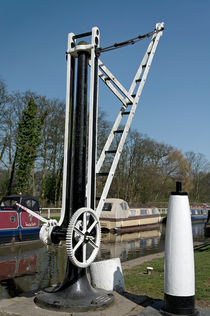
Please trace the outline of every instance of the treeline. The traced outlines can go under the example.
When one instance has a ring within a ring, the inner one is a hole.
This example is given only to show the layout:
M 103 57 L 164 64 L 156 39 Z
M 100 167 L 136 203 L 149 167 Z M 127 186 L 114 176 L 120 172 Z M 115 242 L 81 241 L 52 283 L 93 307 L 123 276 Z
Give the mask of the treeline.
M 0 196 L 13 193 L 29 193 L 39 197 L 42 206 L 61 206 L 62 190 L 63 153 L 64 133 L 65 104 L 58 100 L 52 100 L 29 91 L 22 93 L 18 92 L 8 93 L 5 83 L 0 80 L 0 127 Z M 174 190 L 175 181 L 181 180 L 185 191 L 189 192 L 191 202 L 210 202 L 210 164 L 202 154 L 190 152 L 184 154 L 179 150 L 171 146 L 157 142 L 138 132 L 131 130 L 125 144 L 116 173 L 108 196 L 122 198 L 131 204 L 143 204 L 167 202 L 170 191 Z M 104 113 L 100 111 L 98 127 L 98 156 L 102 149 L 110 130 L 112 124 L 107 121 Z M 101 179 L 97 181 L 97 192 L 100 196 L 105 180 Z M 111 161 L 107 161 L 104 168 L 107 169 Z
M 62 186 L 63 143 L 64 135 L 64 129 L 65 107 L 64 103 L 58 100 L 50 100 L 45 97 L 40 96 L 32 92 L 16 93 L 8 94 L 4 81 L 0 81 L 0 109 L 1 113 L 0 120 L 0 175 L 0 195 L 23 192 L 25 194 L 29 193 L 38 196 L 45 206 L 47 202 L 51 205 L 60 205 Z

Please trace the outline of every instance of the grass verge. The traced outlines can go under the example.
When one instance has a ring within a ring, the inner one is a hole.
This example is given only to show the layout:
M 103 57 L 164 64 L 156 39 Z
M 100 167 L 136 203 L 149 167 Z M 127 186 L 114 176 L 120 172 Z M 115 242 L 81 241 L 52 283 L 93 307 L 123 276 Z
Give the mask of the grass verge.
M 124 270 L 124 276 L 126 291 L 136 294 L 141 295 L 146 295 L 146 296 L 158 299 L 164 299 L 164 258 L 160 258 L 147 262 L 128 270 Z M 195 275 L 196 283 L 195 281 L 196 293 L 196 304 L 203 306 L 210 306 L 210 242 L 208 244 L 196 247 L 195 250 Z M 146 268 L 149 266 L 153 267 L 153 273 L 150 275 L 146 274 Z

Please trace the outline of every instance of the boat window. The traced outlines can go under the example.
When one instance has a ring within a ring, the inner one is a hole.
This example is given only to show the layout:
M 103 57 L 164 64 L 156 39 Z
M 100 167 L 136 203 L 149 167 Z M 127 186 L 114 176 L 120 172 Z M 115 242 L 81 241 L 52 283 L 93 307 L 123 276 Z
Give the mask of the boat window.
M 12 198 L 4 198 L 2 199 L 0 204 L 1 208 L 6 209 L 17 209 L 16 203 L 19 202 L 20 198 L 19 197 L 15 198 L 14 197 Z
M 32 205 L 31 200 L 24 200 L 24 204 L 29 208 L 31 208 Z
M 32 199 L 24 199 L 22 202 L 23 205 L 30 209 L 34 211 L 39 211 L 39 206 L 37 201 Z
M 130 210 L 129 215 L 131 216 L 135 216 L 136 214 L 136 210 Z
M 140 210 L 140 214 L 143 215 L 147 214 L 147 210 L 145 208 L 144 210 Z
M 153 208 L 155 209 L 152 209 L 152 214 L 157 214 L 157 209 Z
M 122 209 L 123 210 L 127 210 L 128 209 L 127 204 L 126 202 L 122 202 L 121 204 L 120 202 L 120 205 Z
M 135 241 L 132 241 L 128 243 L 128 248 L 133 249 L 135 249 Z
M 103 211 L 111 211 L 112 207 L 112 203 L 105 203 L 103 209 Z
M 38 201 L 34 200 L 31 200 L 32 202 L 31 201 L 32 205 L 32 210 L 35 211 L 39 211 L 39 205 Z

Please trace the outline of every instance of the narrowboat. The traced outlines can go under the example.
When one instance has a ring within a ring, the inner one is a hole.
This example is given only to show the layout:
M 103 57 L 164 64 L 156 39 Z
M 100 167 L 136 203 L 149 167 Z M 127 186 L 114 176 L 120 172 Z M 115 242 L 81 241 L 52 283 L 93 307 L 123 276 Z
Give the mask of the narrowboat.
M 121 199 L 109 198 L 111 199 L 107 199 L 102 210 L 100 220 L 102 230 L 114 231 L 120 233 L 130 232 L 142 230 L 151 229 L 157 227 L 161 221 L 161 217 L 158 208 L 147 208 L 149 207 L 141 208 L 129 208 L 128 203 Z
M 0 202 L 0 243 L 7 243 L 15 241 L 21 241 L 35 239 L 39 238 L 40 225 L 40 221 L 36 218 L 29 214 L 25 211 L 16 206 L 16 203 L 19 203 L 24 206 L 30 209 L 38 214 L 40 213 L 38 199 L 32 196 L 28 195 L 11 195 L 2 198 Z
M 206 221 L 208 216 L 206 210 L 200 209 L 191 209 L 191 220 L 194 221 Z
M 207 220 L 207 211 L 202 209 L 191 209 L 191 221 L 194 222 L 203 222 Z M 162 220 L 163 223 L 166 223 L 167 221 L 167 214 Z

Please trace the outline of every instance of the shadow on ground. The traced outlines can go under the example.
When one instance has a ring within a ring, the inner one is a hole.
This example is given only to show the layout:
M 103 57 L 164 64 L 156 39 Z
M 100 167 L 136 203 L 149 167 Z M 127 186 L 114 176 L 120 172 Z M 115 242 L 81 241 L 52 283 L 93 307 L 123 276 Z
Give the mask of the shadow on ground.
M 125 297 L 135 303 L 142 306 L 143 307 L 147 307 L 149 306 L 157 310 L 158 310 L 162 309 L 164 305 L 164 301 L 160 299 L 156 299 L 146 296 L 142 295 L 138 295 L 131 293 L 124 291 L 126 292 L 121 293 L 121 295 Z

